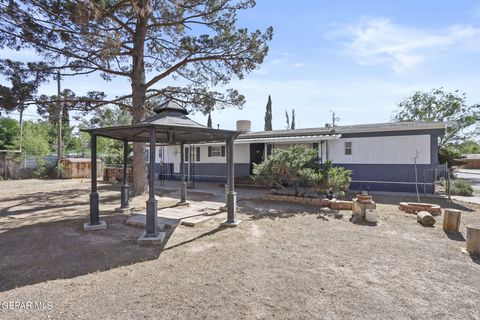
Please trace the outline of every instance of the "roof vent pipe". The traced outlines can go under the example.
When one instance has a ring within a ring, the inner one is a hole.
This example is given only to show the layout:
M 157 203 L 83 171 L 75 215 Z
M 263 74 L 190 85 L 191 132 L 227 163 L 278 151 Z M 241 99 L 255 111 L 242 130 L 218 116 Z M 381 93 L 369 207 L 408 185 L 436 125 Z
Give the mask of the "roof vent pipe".
M 237 131 L 246 132 L 250 132 L 251 130 L 251 121 L 249 120 L 237 120 L 236 123 L 236 129 Z

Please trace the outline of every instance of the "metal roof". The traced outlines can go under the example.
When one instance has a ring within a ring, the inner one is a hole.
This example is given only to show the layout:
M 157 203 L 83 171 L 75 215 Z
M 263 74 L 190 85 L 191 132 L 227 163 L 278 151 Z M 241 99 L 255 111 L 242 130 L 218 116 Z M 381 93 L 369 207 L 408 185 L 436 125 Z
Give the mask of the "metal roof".
M 187 117 L 188 111 L 177 103 L 168 102 L 154 111 L 158 114 L 133 125 L 88 129 L 84 129 L 80 130 L 96 135 L 119 140 L 127 140 L 133 142 L 150 142 L 150 131 L 155 127 L 156 133 L 156 139 L 157 143 L 169 144 L 190 143 L 198 143 L 216 141 L 225 141 L 231 138 L 235 139 L 241 132 L 239 131 L 214 129 L 200 124 Z
M 361 133 L 374 132 L 393 132 L 419 130 L 430 130 L 439 129 L 443 130 L 447 127 L 448 123 L 440 122 L 391 122 L 389 123 L 363 124 L 359 125 L 353 125 L 329 127 L 308 128 L 291 130 L 283 130 L 265 131 L 249 132 L 243 133 L 237 138 L 240 139 L 262 138 L 275 137 L 287 137 L 317 135 Z

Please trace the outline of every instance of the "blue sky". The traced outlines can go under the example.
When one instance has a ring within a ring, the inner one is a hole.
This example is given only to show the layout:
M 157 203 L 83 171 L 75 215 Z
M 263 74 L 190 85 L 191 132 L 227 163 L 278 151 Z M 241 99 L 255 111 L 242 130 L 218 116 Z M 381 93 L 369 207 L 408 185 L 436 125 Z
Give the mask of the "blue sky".
M 253 130 L 262 130 L 265 107 L 269 93 L 273 101 L 273 129 L 283 129 L 285 125 L 285 110 L 295 108 L 297 127 L 319 127 L 330 121 L 330 110 L 334 110 L 340 119 L 339 124 L 373 123 L 389 121 L 396 104 L 415 90 L 428 90 L 441 87 L 451 90 L 459 89 L 465 91 L 471 104 L 480 102 L 480 1 L 459 0 L 455 1 L 291 1 L 257 0 L 257 6 L 240 14 L 239 25 L 248 27 L 264 29 L 270 25 L 274 27 L 274 38 L 270 44 L 270 52 L 263 65 L 240 81 L 233 81 L 229 86 L 236 88 L 246 96 L 247 102 L 243 110 L 229 109 L 212 113 L 213 123 L 225 128 L 235 128 L 235 120 L 251 119 Z M 63 85 L 81 94 L 89 90 L 102 90 L 112 95 L 119 95 L 129 91 L 129 82 L 118 80 L 108 83 L 94 77 L 65 80 Z M 43 93 L 53 93 L 56 87 L 52 83 L 42 88 Z M 197 113 L 191 118 L 206 124 L 206 117 Z M 22 58 L 27 59 L 33 55 L 26 52 Z M 3 51 L 0 55 L 9 56 L 11 52 Z

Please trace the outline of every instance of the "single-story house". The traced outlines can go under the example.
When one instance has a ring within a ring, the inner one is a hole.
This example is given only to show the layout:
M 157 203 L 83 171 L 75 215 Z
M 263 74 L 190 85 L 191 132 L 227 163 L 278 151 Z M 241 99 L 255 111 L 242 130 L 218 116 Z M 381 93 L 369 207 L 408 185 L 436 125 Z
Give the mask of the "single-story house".
M 480 154 L 463 154 L 462 157 L 463 165 L 462 163 L 461 168 L 466 169 L 480 169 Z
M 286 148 L 293 144 L 304 144 L 318 150 L 318 158 L 321 163 L 331 159 L 335 166 L 340 166 L 353 170 L 350 190 L 415 192 L 415 179 L 414 158 L 416 157 L 419 187 L 422 192 L 433 193 L 434 175 L 433 169 L 438 167 L 438 137 L 445 133 L 446 124 L 437 122 L 430 123 L 424 122 L 385 123 L 286 130 L 250 132 L 250 120 L 239 120 L 236 129 L 243 132 L 235 141 L 235 176 L 241 179 L 252 175 L 253 163 L 260 163 L 277 148 Z M 226 182 L 227 168 L 224 143 L 209 143 L 198 145 L 185 145 L 185 168 L 188 180 Z M 180 146 L 176 145 L 167 146 L 157 146 L 156 163 L 156 173 L 160 179 L 180 179 Z

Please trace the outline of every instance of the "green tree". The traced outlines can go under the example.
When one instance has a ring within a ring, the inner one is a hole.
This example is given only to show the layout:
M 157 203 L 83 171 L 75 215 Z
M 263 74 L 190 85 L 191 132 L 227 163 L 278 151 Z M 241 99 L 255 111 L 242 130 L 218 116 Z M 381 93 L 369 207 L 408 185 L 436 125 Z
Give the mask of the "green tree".
M 30 121 L 26 121 L 24 126 L 23 145 L 24 146 L 23 150 L 25 155 L 30 156 L 34 156 L 41 169 L 44 166 L 45 162 L 44 158 L 52 152 L 51 143 L 49 143 L 50 135 L 52 129 L 52 125 L 48 123 L 41 123 L 43 122 L 35 123 Z
M 265 119 L 264 130 L 267 131 L 272 131 L 272 104 L 271 97 L 269 94 L 268 99 L 268 101 L 266 106 Z
M 7 77 L 11 84 L 12 87 L 0 86 L 0 108 L 9 111 L 15 110 L 19 112 L 20 142 L 19 147 L 20 151 L 22 149 L 23 125 L 23 115 L 25 110 L 34 99 L 40 84 L 46 80 L 44 72 L 36 72 L 32 73 L 27 71 L 24 63 L 19 62 L 8 59 L 4 59 L 0 61 L 0 72 Z
M 92 93 L 90 102 L 97 105 L 115 104 L 129 108 L 134 124 L 143 120 L 148 112 L 150 100 L 156 97 L 175 99 L 193 106 L 201 111 L 214 105 L 218 108 L 232 105 L 241 107 L 245 101 L 244 96 L 234 89 L 214 90 L 219 86 L 228 84 L 233 78 L 241 79 L 264 61 L 273 32 L 271 27 L 264 31 L 256 30 L 252 32 L 245 28 L 237 28 L 238 12 L 255 6 L 255 0 L 204 0 L 190 1 L 144 0 L 120 1 L 19 0 L 15 1 L 5 1 L 0 4 L 0 47 L 8 46 L 12 48 L 32 48 L 45 59 L 42 63 L 30 64 L 38 70 L 46 70 L 54 73 L 59 69 L 63 75 L 80 75 L 98 73 L 107 81 L 115 77 L 126 77 L 131 83 L 130 93 L 111 99 Z M 145 144 L 136 143 L 134 147 L 134 191 L 138 194 L 146 191 Z M 180 79 L 179 86 L 166 86 L 170 81 Z
M 212 128 L 212 123 L 211 112 L 208 113 L 207 126 L 210 128 Z
M 285 110 L 286 124 L 286 130 L 290 130 L 291 126 L 290 128 L 290 118 L 287 110 Z
M 291 119 L 292 117 L 290 128 L 292 130 L 294 130 L 296 126 L 295 119 L 295 111 L 296 110 L 292 109 L 292 115 Z
M 0 117 L 0 150 L 18 150 L 20 130 L 19 124 L 17 120 L 5 117 Z
M 106 127 L 128 125 L 132 121 L 130 113 L 124 108 L 120 108 L 116 106 L 106 106 L 94 110 L 91 114 L 91 118 L 87 120 L 84 119 L 80 125 L 80 128 L 91 128 Z M 97 137 L 97 153 L 102 160 L 107 163 L 123 163 L 123 142 L 101 137 Z M 80 132 L 76 144 L 78 153 L 85 154 L 85 148 L 90 148 L 90 137 L 88 133 Z
M 440 138 L 439 146 L 443 147 L 450 143 L 457 143 L 480 133 L 479 127 L 473 126 L 479 123 L 480 119 L 480 104 L 467 105 L 466 100 L 466 94 L 457 90 L 454 92 L 446 92 L 441 88 L 435 89 L 429 92 L 423 92 L 417 91 L 403 101 L 398 104 L 398 108 L 393 117 L 393 121 L 428 121 L 432 122 L 439 121 L 449 123 L 444 136 Z
M 480 144 L 477 142 L 473 140 L 467 140 L 455 145 L 451 146 L 461 154 L 480 154 Z

